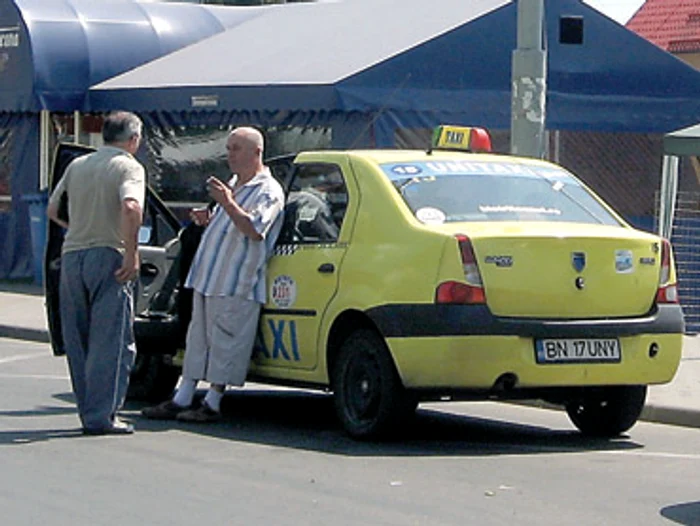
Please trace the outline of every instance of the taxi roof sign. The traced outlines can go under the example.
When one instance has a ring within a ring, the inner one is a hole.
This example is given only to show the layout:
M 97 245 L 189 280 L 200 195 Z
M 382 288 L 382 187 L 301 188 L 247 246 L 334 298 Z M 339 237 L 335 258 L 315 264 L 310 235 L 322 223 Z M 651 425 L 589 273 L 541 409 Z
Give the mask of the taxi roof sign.
M 456 150 L 476 152 L 491 152 L 491 140 L 487 131 L 483 128 L 448 125 L 441 125 L 434 129 L 432 138 L 431 149 L 452 150 Z

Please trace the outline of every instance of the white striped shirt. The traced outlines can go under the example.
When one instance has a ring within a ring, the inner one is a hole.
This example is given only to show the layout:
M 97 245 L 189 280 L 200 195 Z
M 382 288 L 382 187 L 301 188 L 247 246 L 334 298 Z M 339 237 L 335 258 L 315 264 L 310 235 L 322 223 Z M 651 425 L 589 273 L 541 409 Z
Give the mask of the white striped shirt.
M 264 239 L 260 241 L 253 241 L 239 230 L 222 207 L 216 206 L 210 222 L 204 232 L 187 277 L 185 287 L 192 288 L 206 296 L 240 296 L 262 303 L 266 302 L 266 289 L 265 276 L 268 258 L 271 254 L 282 224 L 284 200 L 283 190 L 280 185 L 266 169 L 237 189 L 234 193 L 234 199 L 250 216 L 255 229 Z M 228 183 L 232 188 L 236 180 L 235 175 Z

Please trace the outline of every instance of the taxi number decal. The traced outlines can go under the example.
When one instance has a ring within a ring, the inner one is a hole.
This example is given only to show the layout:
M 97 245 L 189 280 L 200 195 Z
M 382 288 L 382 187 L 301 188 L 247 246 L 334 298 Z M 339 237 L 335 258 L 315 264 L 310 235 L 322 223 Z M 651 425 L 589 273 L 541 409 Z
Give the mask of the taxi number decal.
M 413 165 L 394 165 L 391 169 L 392 172 L 399 175 L 416 175 L 421 174 L 422 170 L 419 166 Z
M 296 327 L 296 323 L 293 319 L 288 322 L 283 319 L 280 320 L 268 319 L 267 323 L 271 331 L 273 339 L 272 344 L 272 349 L 271 351 L 265 342 L 264 336 L 260 338 L 260 346 L 257 350 L 267 358 L 272 359 L 283 359 L 289 361 L 299 361 L 300 359 Z M 289 335 L 289 339 L 291 346 L 291 355 L 285 343 L 284 338 L 285 334 Z

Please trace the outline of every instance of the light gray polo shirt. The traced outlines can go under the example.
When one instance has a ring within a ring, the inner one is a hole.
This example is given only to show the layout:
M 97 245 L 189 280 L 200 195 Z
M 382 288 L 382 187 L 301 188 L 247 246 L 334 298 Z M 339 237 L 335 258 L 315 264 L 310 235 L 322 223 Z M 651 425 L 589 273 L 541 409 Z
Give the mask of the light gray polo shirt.
M 123 149 L 111 146 L 103 146 L 94 152 L 78 158 L 72 161 L 50 197 L 50 203 L 57 204 L 64 192 L 68 193 L 69 228 L 66 234 L 63 246 L 63 253 L 95 247 L 111 247 L 121 252 L 124 248 L 121 233 L 121 202 L 128 198 L 135 199 L 143 210 L 145 195 L 145 171 L 142 165 L 130 154 Z

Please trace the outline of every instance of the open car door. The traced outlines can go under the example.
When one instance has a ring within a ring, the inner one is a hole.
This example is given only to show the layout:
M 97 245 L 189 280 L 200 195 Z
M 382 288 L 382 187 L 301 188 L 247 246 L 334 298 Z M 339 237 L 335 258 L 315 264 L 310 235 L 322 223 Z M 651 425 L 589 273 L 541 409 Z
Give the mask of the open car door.
M 179 287 L 179 274 L 178 270 L 180 247 L 178 235 L 181 225 L 175 216 L 152 190 L 147 185 L 142 227 L 139 233 L 140 274 L 134 295 L 135 303 L 134 307 L 135 317 L 134 330 L 138 354 L 132 374 L 129 392 L 131 397 L 155 399 L 169 395 L 177 380 L 179 370 L 171 365 L 171 358 L 182 344 L 184 333 L 177 316 L 177 295 Z M 47 241 L 44 263 L 47 318 L 53 354 L 59 356 L 65 354 L 61 331 L 59 300 L 59 287 L 61 260 L 61 252 L 65 231 L 54 222 L 49 221 Z M 49 190 L 53 191 L 73 159 L 92 152 L 93 148 L 75 144 L 61 143 L 56 148 Z M 67 198 L 60 204 L 59 215 L 68 219 Z

